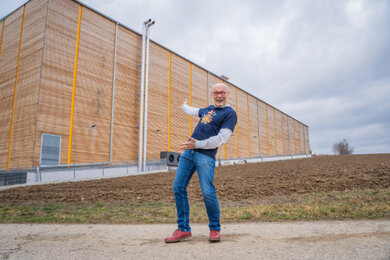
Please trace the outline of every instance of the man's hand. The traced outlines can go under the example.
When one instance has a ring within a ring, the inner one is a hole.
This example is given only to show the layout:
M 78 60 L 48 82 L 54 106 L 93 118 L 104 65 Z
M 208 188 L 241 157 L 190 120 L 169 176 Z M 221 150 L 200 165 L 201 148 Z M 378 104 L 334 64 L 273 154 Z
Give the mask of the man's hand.
M 194 149 L 195 143 L 195 139 L 189 136 L 188 135 L 189 140 L 186 142 L 181 144 L 180 147 L 181 149 L 185 150 L 190 149 Z
M 188 99 L 185 99 L 183 102 L 182 106 L 181 104 L 179 108 L 180 108 L 181 110 L 183 105 L 187 105 L 187 103 Z

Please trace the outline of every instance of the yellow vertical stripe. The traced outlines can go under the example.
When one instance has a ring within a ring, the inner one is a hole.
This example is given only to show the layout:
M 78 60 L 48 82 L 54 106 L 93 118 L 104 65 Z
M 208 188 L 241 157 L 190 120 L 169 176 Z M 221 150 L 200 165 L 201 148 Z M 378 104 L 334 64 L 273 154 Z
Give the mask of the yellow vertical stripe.
M 237 132 L 236 130 L 237 136 L 237 158 L 240 158 L 239 153 L 239 125 L 238 118 L 239 120 L 238 111 L 238 103 L 237 88 L 235 88 L 236 103 L 236 107 L 237 121 Z
M 248 127 L 248 142 L 249 154 L 249 158 L 251 157 L 251 153 L 250 140 L 250 130 L 249 115 L 249 96 L 247 93 L 247 111 Z
M 20 38 L 18 55 L 16 71 L 15 84 L 14 88 L 13 101 L 12 111 L 11 118 L 10 130 L 9 139 L 8 153 L 7 160 L 7 165 L 6 169 L 8 172 L 9 168 L 10 159 L 11 145 L 12 135 L 14 116 L 15 108 L 16 94 L 18 77 L 20 60 L 21 49 L 23 32 L 24 23 L 25 13 L 25 9 L 26 5 L 24 5 L 23 10 L 22 22 L 21 29 Z
M 294 136 L 292 137 L 294 137 L 294 141 L 295 153 L 293 154 L 296 154 L 296 139 L 295 126 L 295 122 L 293 119 L 293 132 Z
M 192 106 L 192 65 L 190 62 L 190 106 Z M 192 133 L 192 118 L 190 115 L 190 136 Z
M 168 102 L 168 151 L 170 151 L 170 130 L 171 112 L 171 51 L 169 54 L 169 85 Z
M 284 138 L 283 123 L 283 116 L 281 113 L 281 125 L 282 139 L 282 155 L 284 155 Z
M 1 58 L 2 47 L 3 39 L 4 31 L 5 23 L 5 19 L 3 19 L 2 30 L 1 38 L 0 47 L 0 56 Z
M 77 70 L 78 60 L 79 46 L 80 36 L 81 22 L 82 10 L 82 6 L 80 3 L 79 11 L 78 24 L 77 35 L 76 44 L 75 59 L 74 66 L 73 83 L 72 96 L 71 113 L 70 126 L 69 135 L 68 156 L 68 164 L 72 163 L 71 162 L 72 141 L 73 129 L 74 115 L 75 95 L 76 88 Z
M 276 157 L 278 155 L 277 146 L 277 136 L 276 121 L 276 111 L 274 108 L 274 127 L 275 143 L 275 153 Z
M 269 137 L 268 122 L 268 106 L 266 103 L 266 124 L 267 140 L 267 148 L 268 156 L 270 156 L 269 145 Z

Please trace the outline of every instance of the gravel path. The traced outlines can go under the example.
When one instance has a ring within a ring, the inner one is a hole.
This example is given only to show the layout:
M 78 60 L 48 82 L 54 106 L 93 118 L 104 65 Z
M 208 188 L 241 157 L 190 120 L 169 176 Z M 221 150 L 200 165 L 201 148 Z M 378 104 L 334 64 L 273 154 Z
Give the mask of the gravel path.
M 220 243 L 208 243 L 208 228 L 206 224 L 200 224 L 192 225 L 193 236 L 186 241 L 172 244 L 164 244 L 163 239 L 174 231 L 175 225 L 160 224 L 142 225 L 82 225 L 74 224 L 70 225 L 60 224 L 0 224 L 0 260 L 7 259 L 174 259 L 390 259 L 390 220 L 362 220 L 358 221 L 338 221 L 258 223 L 222 224 L 222 239 Z

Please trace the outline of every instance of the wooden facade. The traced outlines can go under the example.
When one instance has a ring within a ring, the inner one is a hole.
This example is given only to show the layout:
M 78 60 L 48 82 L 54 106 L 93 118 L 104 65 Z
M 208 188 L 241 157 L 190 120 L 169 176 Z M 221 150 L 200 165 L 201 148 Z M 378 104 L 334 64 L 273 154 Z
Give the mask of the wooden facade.
M 33 168 L 40 165 L 42 133 L 61 136 L 60 165 L 108 162 L 112 148 L 112 164 L 132 163 L 137 160 L 138 150 L 142 36 L 123 25 L 73 0 L 31 0 L 0 21 L 1 34 L 0 55 L 0 170 Z M 186 98 L 193 107 L 204 107 L 213 103 L 210 97 L 211 87 L 214 83 L 223 82 L 229 86 L 231 94 L 227 102 L 237 111 L 238 123 L 233 135 L 227 144 L 219 148 L 216 158 L 223 159 L 309 154 L 310 149 L 308 127 L 304 124 L 241 89 L 168 49 L 152 41 L 150 41 L 147 140 L 147 160 L 158 159 L 161 151 L 181 152 L 179 146 L 194 129 L 199 120 L 186 115 L 178 108 Z M 112 119 L 113 123 L 112 145 L 110 141 Z

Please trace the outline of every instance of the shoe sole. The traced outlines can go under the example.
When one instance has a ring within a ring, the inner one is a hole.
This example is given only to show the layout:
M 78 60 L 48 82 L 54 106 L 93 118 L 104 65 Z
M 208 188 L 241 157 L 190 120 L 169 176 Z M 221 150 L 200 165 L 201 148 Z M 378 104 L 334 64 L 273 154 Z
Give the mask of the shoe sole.
M 221 239 L 219 238 L 209 238 L 209 241 L 212 242 L 220 242 Z
M 176 240 L 169 241 L 165 240 L 165 243 L 172 243 L 179 242 L 192 236 L 193 235 L 188 235 L 190 236 L 186 236 Z

